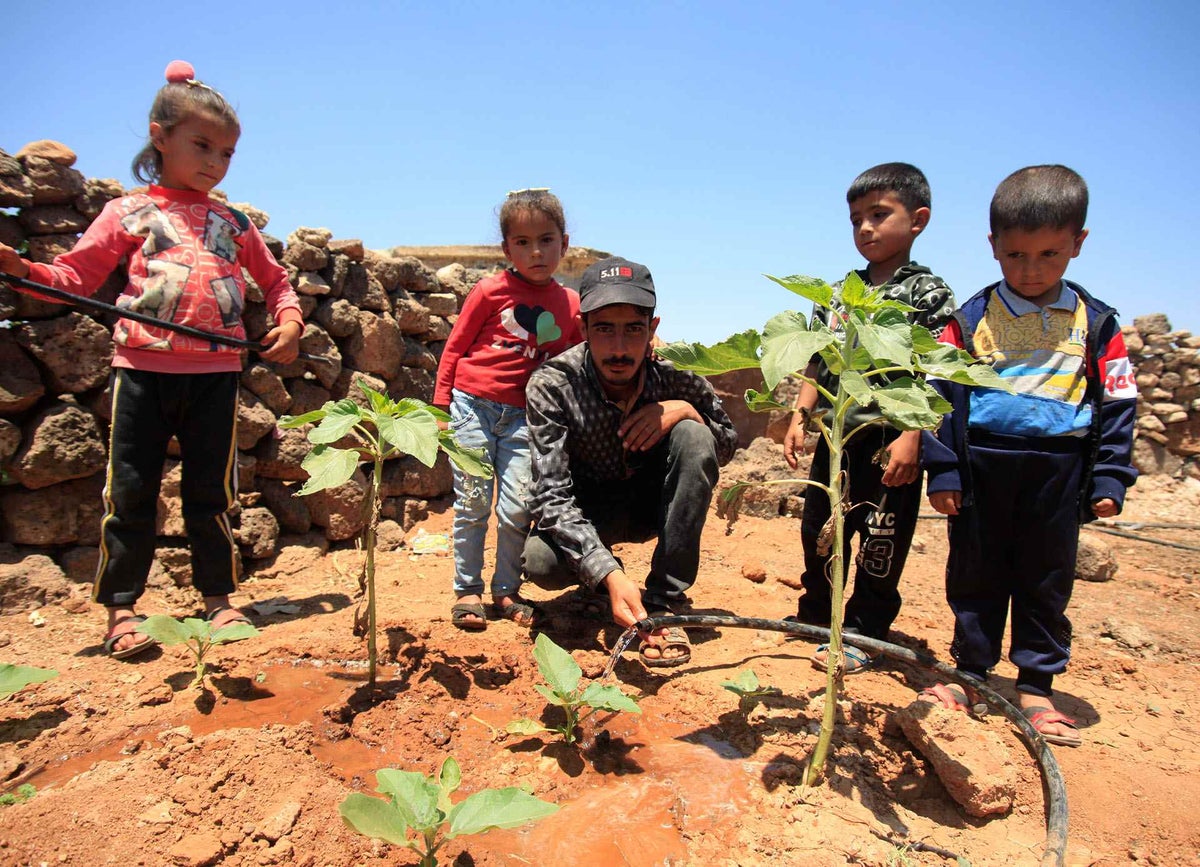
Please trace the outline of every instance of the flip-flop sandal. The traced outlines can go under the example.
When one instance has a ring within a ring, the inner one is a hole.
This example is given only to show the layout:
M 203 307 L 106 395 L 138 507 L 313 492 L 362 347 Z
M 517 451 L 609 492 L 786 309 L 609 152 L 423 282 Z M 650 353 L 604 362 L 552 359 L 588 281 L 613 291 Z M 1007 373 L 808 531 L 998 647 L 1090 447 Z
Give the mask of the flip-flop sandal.
M 851 675 L 860 673 L 874 666 L 877 662 L 877 658 L 858 648 L 844 644 L 842 650 L 843 655 L 844 675 Z M 828 670 L 828 658 L 829 644 L 818 645 L 817 651 L 811 659 L 813 666 L 823 671 Z M 820 657 L 821 652 L 825 654 L 824 658 Z
M 1076 747 L 1081 745 L 1082 739 L 1077 730 L 1075 720 L 1050 707 L 1044 706 L 1036 706 L 1021 709 L 1023 714 L 1038 733 L 1048 743 L 1061 746 Z M 1071 731 L 1067 734 L 1046 733 L 1044 727 L 1054 724 L 1065 726 Z
M 238 611 L 233 606 L 223 605 L 207 613 L 204 618 L 211 624 L 214 624 L 218 616 L 227 611 Z M 221 625 L 221 629 L 237 623 L 244 623 L 253 625 L 250 619 L 244 614 L 239 611 L 238 616 L 231 618 Z
M 466 631 L 484 631 L 487 627 L 487 613 L 482 603 L 457 603 L 452 606 L 451 612 L 452 614 L 451 621 L 453 625 Z
M 646 656 L 644 652 L 648 645 L 643 643 L 639 650 L 639 657 L 644 666 L 651 668 L 671 668 L 681 666 L 691 661 L 691 648 L 690 641 L 685 630 L 680 626 L 666 627 L 665 635 L 662 636 L 662 643 L 655 645 L 661 654 L 665 654 L 666 650 L 672 648 L 684 650 L 682 654 L 669 657 L 665 656 L 653 657 Z
M 517 597 L 515 601 L 503 606 L 496 604 L 492 605 L 498 618 L 509 620 L 527 628 L 531 628 L 536 624 L 541 611 L 532 603 L 527 600 Z
M 158 643 L 156 639 L 149 636 L 143 636 L 143 640 L 121 650 L 115 649 L 118 641 L 126 635 L 137 635 L 136 627 L 118 632 L 116 631 L 122 624 L 131 622 L 138 625 L 148 619 L 142 615 L 128 615 L 117 620 L 104 638 L 103 646 L 107 655 L 114 659 L 124 660 L 143 652 Z
M 970 695 L 962 687 L 952 684 L 939 683 L 924 689 L 918 694 L 917 700 L 938 704 L 947 709 L 960 711 L 972 716 L 984 716 L 987 711 L 987 704 L 980 699 L 973 702 L 972 699 L 979 697 Z

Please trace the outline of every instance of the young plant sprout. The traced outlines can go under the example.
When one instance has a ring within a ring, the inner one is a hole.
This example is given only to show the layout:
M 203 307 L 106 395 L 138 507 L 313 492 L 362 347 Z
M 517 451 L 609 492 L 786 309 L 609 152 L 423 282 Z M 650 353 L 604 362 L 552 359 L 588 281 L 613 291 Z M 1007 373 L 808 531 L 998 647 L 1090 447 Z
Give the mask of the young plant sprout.
M 766 685 L 761 685 L 756 674 L 753 670 L 746 670 L 738 673 L 735 679 L 721 682 L 721 686 L 738 696 L 738 704 L 739 712 L 744 716 L 748 716 L 764 697 L 781 695 L 781 690 L 777 687 Z
M 359 590 L 366 594 L 368 657 L 368 682 L 373 687 L 376 681 L 377 646 L 376 641 L 375 562 L 376 535 L 381 505 L 381 489 L 384 460 L 410 454 L 426 466 L 432 467 L 440 449 L 461 470 L 475 476 L 490 477 L 493 471 L 480 450 L 460 447 L 448 430 L 439 430 L 437 421 L 449 422 L 448 414 L 417 399 L 394 400 L 359 382 L 359 386 L 369 400 L 366 409 L 348 398 L 328 402 L 319 409 L 297 416 L 285 416 L 277 422 L 280 428 L 293 428 L 316 423 L 306 436 L 314 447 L 301 464 L 310 476 L 297 494 L 302 496 L 342 485 L 352 477 L 360 462 L 372 463 L 369 492 L 370 516 L 362 534 L 366 560 Z M 334 445 L 349 436 L 354 445 L 340 448 Z
M 419 773 L 392 769 L 382 769 L 376 772 L 377 791 L 389 797 L 387 801 L 359 793 L 352 793 L 337 807 L 345 824 L 357 833 L 411 849 L 421 857 L 421 867 L 437 867 L 436 852 L 449 840 L 498 828 L 513 828 L 553 814 L 559 806 L 539 799 L 519 788 L 484 789 L 469 796 L 458 804 L 452 804 L 450 798 L 461 783 L 461 769 L 454 757 L 446 757 L 435 779 Z
M 560 734 L 568 745 L 577 741 L 576 730 L 582 721 L 598 710 L 637 713 L 641 711 L 634 699 L 624 693 L 616 686 L 593 683 L 581 687 L 582 670 L 572 657 L 544 634 L 539 634 L 535 642 L 534 657 L 547 685 L 535 684 L 535 688 L 552 704 L 563 709 L 566 721 L 560 726 L 548 728 L 534 720 L 525 718 L 511 722 L 504 728 L 508 733 L 529 735 L 547 732 Z M 581 716 L 582 708 L 590 709 Z
M 761 369 L 765 382 L 763 391 L 748 390 L 745 399 L 752 411 L 789 410 L 771 396 L 784 377 L 797 376 L 814 386 L 831 407 L 827 414 L 812 418 L 829 449 L 830 468 L 841 468 L 844 444 L 868 426 L 886 422 L 903 431 L 936 428 L 952 406 L 923 380 L 926 375 L 980 386 L 1011 390 L 988 364 L 978 364 L 967 352 L 937 342 L 927 328 L 911 323 L 905 314 L 915 309 L 869 288 L 854 271 L 846 276 L 837 298 L 832 287 L 817 278 L 802 276 L 769 279 L 832 313 L 829 320 L 840 324 L 836 330 L 794 311 L 781 312 L 767 322 L 761 334 L 751 329 L 710 347 L 681 343 L 658 348 L 659 354 L 682 368 L 712 375 L 739 369 Z M 795 482 L 816 485 L 827 493 L 831 506 L 830 576 L 832 607 L 828 655 L 834 661 L 842 658 L 843 593 L 846 575 L 843 548 L 847 479 L 845 471 L 831 473 L 828 486 L 808 479 Z M 843 677 L 842 665 L 829 665 L 820 735 L 808 766 L 806 781 L 811 786 L 821 781 L 833 732 L 838 695 Z M 839 380 L 835 394 L 802 373 L 817 354 Z M 846 412 L 854 405 L 876 405 L 883 417 L 846 430 Z M 725 496 L 737 496 L 737 484 Z
M 258 636 L 260 632 L 248 622 L 236 621 L 214 631 L 211 621 L 199 618 L 185 618 L 181 621 L 166 615 L 151 615 L 137 627 L 137 632 L 150 636 L 164 646 L 183 644 L 190 650 L 196 660 L 195 675 L 190 687 L 203 687 L 206 670 L 205 655 L 215 646 Z

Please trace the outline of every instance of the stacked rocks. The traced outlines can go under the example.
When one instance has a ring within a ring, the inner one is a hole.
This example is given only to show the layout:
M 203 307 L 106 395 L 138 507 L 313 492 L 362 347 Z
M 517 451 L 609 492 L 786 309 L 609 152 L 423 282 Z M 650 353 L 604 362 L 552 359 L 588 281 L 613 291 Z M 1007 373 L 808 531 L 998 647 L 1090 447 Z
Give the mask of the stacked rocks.
M 263 233 L 270 250 L 286 269 L 301 300 L 305 323 L 301 350 L 326 359 L 272 367 L 252 360 L 243 374 L 238 424 L 239 520 L 243 556 L 267 558 L 281 548 L 280 535 L 317 533 L 320 544 L 356 537 L 366 518 L 366 481 L 358 476 L 339 488 L 301 499 L 293 496 L 307 475 L 299 466 L 310 447 L 303 430 L 279 430 L 275 422 L 284 414 L 298 415 L 344 397 L 364 402 L 358 381 L 396 397 L 431 399 L 438 358 L 464 296 L 484 272 L 452 265 L 435 272 L 415 258 L 365 250 L 360 240 L 334 239 L 326 228 L 299 228 L 284 243 Z M 112 350 L 110 316 L 41 301 L 0 286 L 0 519 L 0 543 L 67 550 L 97 544 L 110 414 L 108 383 Z M 56 142 L 35 142 L 12 156 L 0 151 L 0 207 L 20 209 L 15 215 L 0 213 L 0 240 L 42 263 L 69 249 L 109 200 L 126 193 L 116 180 L 86 180 L 73 166 L 76 154 Z M 451 493 L 451 476 L 444 458 L 429 470 L 411 457 L 390 461 L 383 482 L 384 516 L 406 529 L 422 517 L 428 500 Z M 169 548 L 171 537 L 183 537 L 178 463 L 168 460 L 159 501 L 158 530 Z M 244 318 L 249 339 L 260 340 L 272 326 L 260 289 L 249 280 Z M 96 297 L 111 302 L 124 286 L 125 274 L 115 273 Z M 250 205 L 235 203 L 262 231 L 269 216 Z
M 1138 400 L 1134 461 L 1141 472 L 1191 476 L 1200 479 L 1200 339 L 1187 331 L 1173 331 L 1167 317 L 1161 313 L 1134 318 L 1133 325 L 1123 327 L 1124 337 L 1135 372 L 1139 395 Z

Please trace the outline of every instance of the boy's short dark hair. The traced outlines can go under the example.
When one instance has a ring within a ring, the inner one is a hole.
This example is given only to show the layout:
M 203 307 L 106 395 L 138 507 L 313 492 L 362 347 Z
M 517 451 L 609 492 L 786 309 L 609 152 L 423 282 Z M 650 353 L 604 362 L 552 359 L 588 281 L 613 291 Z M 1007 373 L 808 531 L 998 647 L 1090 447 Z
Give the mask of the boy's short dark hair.
M 921 207 L 931 208 L 931 192 L 929 183 L 923 172 L 911 164 L 900 162 L 892 162 L 875 166 L 861 173 L 853 182 L 847 192 L 847 203 L 852 204 L 861 197 L 874 192 L 893 192 L 910 213 Z
M 1010 229 L 1033 231 L 1044 228 L 1064 229 L 1068 228 L 1077 233 L 1084 229 L 1088 207 L 1088 190 L 1084 178 L 1066 166 L 1054 164 L 1025 167 L 1009 175 L 997 188 L 990 205 L 990 229 L 993 234 Z

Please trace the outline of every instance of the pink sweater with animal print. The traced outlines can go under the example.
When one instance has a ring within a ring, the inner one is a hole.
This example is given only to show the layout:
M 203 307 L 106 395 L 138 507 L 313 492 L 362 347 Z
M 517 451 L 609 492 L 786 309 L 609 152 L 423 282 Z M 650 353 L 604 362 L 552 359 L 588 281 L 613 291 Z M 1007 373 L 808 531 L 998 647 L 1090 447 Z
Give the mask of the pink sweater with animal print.
M 260 287 L 275 323 L 303 322 L 298 300 L 283 268 L 276 262 L 255 226 L 241 213 L 202 193 L 152 186 L 147 190 L 110 201 L 70 252 L 57 256 L 52 264 L 31 263 L 29 279 L 78 295 L 93 295 L 122 259 L 127 260 L 128 284 L 115 304 L 122 308 L 239 339 L 247 338 L 242 319 L 246 289 L 243 267 Z M 242 370 L 242 350 L 121 318 L 115 326 L 113 366 L 167 373 L 204 373 Z

